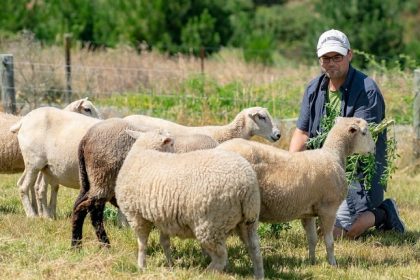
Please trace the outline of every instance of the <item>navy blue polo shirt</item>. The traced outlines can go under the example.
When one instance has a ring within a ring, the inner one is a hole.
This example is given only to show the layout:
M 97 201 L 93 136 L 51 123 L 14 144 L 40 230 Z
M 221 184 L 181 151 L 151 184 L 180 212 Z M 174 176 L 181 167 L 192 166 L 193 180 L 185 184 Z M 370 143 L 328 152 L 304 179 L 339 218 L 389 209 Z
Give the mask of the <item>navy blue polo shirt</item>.
M 341 96 L 341 110 L 340 115 L 347 117 L 357 117 L 365 119 L 368 122 L 380 123 L 385 117 L 385 105 L 383 97 L 375 81 L 363 73 L 357 70 L 350 65 L 345 82 L 340 88 Z M 320 128 L 321 117 L 326 113 L 325 103 L 327 99 L 329 79 L 325 74 L 321 74 L 310 82 L 305 91 L 301 105 L 300 115 L 297 124 L 297 128 L 309 133 L 310 138 L 316 136 Z M 371 208 L 376 207 L 383 201 L 383 188 L 387 187 L 379 184 L 380 178 L 386 166 L 386 130 L 378 138 L 376 145 L 376 171 L 372 181 L 372 187 L 369 192 L 370 200 L 369 198 Z

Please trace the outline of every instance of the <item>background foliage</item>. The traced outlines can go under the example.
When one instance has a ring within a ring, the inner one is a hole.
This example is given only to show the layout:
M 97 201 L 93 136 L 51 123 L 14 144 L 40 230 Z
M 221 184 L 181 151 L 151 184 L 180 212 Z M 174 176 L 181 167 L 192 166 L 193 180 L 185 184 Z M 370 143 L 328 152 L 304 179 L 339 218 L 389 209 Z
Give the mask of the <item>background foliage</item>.
M 146 44 L 148 47 L 171 53 L 190 52 L 197 54 L 200 47 L 205 47 L 208 53 L 219 50 L 221 46 L 240 48 L 244 49 L 244 57 L 249 61 L 255 61 L 271 64 L 287 59 L 307 60 L 313 58 L 317 38 L 322 31 L 331 28 L 341 29 L 349 36 L 353 47 L 358 50 L 366 51 L 390 63 L 403 53 L 413 59 L 420 60 L 420 13 L 419 2 L 415 0 L 350 0 L 344 5 L 342 1 L 334 0 L 323 1 L 319 0 L 311 1 L 306 0 L 292 1 L 232 0 L 228 1 L 214 0 L 158 0 L 154 1 L 72 0 L 3 0 L 0 21 L 0 35 L 9 36 L 25 29 L 33 32 L 38 39 L 47 44 L 61 43 L 63 34 L 70 33 L 84 46 L 92 48 L 103 47 L 114 47 L 120 44 L 128 44 L 141 50 L 140 46 Z M 355 62 L 364 67 L 364 60 Z

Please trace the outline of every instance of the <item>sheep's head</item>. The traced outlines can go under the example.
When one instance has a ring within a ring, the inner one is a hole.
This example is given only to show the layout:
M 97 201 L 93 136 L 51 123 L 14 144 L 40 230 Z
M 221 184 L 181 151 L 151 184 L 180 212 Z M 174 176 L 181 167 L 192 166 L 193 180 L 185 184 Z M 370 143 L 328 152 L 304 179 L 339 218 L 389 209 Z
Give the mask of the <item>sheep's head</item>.
M 281 136 L 280 131 L 266 108 L 258 107 L 253 107 L 244 110 L 246 115 L 250 120 L 246 122 L 246 126 L 250 126 L 248 128 L 251 136 L 256 135 L 262 136 L 272 142 L 279 140 Z
M 126 129 L 126 133 L 137 140 L 133 145 L 134 146 L 140 147 L 144 149 L 151 149 L 164 152 L 174 152 L 174 140 L 167 131 L 158 129 L 150 131 L 143 132 L 134 130 Z
M 82 114 L 88 116 L 96 118 L 99 118 L 99 112 L 96 108 L 91 101 L 88 100 L 88 96 L 87 98 L 80 99 L 73 102 L 66 106 L 64 109 L 65 110 Z
M 375 152 L 375 143 L 369 129 L 368 124 L 364 119 L 352 117 L 352 118 L 340 117 L 336 119 L 336 125 L 344 128 L 351 138 L 352 142 L 350 154 L 366 154 Z

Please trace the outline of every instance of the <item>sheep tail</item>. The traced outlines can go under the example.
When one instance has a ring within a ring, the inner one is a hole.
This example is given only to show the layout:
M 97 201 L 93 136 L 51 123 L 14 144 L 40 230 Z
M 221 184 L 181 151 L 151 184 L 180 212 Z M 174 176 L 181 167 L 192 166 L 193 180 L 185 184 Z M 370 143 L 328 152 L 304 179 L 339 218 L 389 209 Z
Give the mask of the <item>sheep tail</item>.
M 18 122 L 10 127 L 9 131 L 13 133 L 17 133 L 20 129 L 22 125 L 22 120 L 24 119 L 20 119 Z
M 249 190 L 246 194 L 242 202 L 242 208 L 244 220 L 244 222 L 248 225 L 252 224 L 258 221 L 259 214 L 260 210 L 260 206 L 261 202 L 259 188 L 258 190 L 258 185 L 256 182 L 256 187 Z
M 86 195 L 90 188 L 89 178 L 87 173 L 85 159 L 84 154 L 84 150 L 86 143 L 85 139 L 82 139 L 79 145 L 78 151 L 79 169 L 80 186 L 81 186 L 79 195 L 77 199 L 76 200 L 75 205 L 79 204 L 80 202 L 84 200 L 85 195 Z

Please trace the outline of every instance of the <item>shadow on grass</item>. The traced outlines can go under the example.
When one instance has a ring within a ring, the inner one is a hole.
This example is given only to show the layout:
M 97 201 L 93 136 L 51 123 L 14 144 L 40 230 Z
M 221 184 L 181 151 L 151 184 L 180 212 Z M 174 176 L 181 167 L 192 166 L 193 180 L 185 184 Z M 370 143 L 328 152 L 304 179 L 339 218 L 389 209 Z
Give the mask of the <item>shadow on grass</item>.
M 420 238 L 420 231 L 412 231 L 408 230 L 403 234 L 392 231 L 372 231 L 363 236 L 358 240 L 365 241 L 369 238 L 374 238 L 377 242 L 378 245 L 383 246 L 387 246 L 410 245 L 415 245 Z
M 283 272 L 283 267 L 290 269 L 301 267 L 304 265 L 309 265 L 309 263 L 299 258 L 291 257 L 285 257 L 279 250 L 277 254 L 271 255 L 265 255 L 263 252 L 263 261 L 265 276 L 266 279 L 304 279 L 311 278 L 313 274 L 307 273 L 300 273 L 296 271 L 291 271 Z M 244 277 L 249 277 L 253 275 L 253 266 L 245 246 L 243 244 L 239 245 L 228 247 L 228 253 L 229 257 L 228 266 L 226 270 L 229 273 L 234 273 Z
M 20 213 L 19 208 L 15 205 L 0 205 L 0 214 L 15 214 Z
M 403 234 L 398 233 L 393 231 L 373 231 L 364 235 L 355 242 L 366 242 L 366 246 L 373 247 L 382 247 L 415 246 L 420 238 L 420 231 L 408 231 Z M 352 267 L 356 264 L 360 264 L 365 268 L 383 266 L 402 265 L 408 265 L 410 260 L 403 261 L 399 258 L 395 257 L 389 257 L 378 260 L 374 260 L 360 256 L 356 255 L 337 259 L 339 267 L 344 268 Z
M 202 253 L 200 246 L 196 240 L 184 240 L 182 242 L 172 242 L 172 250 L 171 254 L 174 261 L 175 267 L 182 269 L 189 269 L 194 267 L 204 271 L 211 261 L 210 257 Z M 281 252 L 271 256 L 263 256 L 263 261 L 265 273 L 265 279 L 298 279 L 311 278 L 313 274 L 307 273 L 300 273 L 293 271 L 283 272 L 283 267 L 292 268 L 301 267 L 305 265 L 309 265 L 309 263 L 299 258 L 281 256 Z M 225 273 L 234 277 L 238 276 L 246 278 L 253 278 L 253 266 L 244 244 L 234 245 L 228 245 L 228 262 L 225 269 Z M 163 254 L 162 249 L 156 239 L 148 245 L 147 256 L 153 258 Z M 163 257 L 162 265 L 167 264 Z

